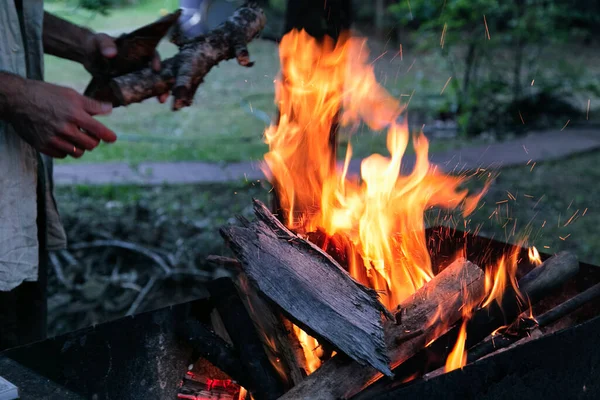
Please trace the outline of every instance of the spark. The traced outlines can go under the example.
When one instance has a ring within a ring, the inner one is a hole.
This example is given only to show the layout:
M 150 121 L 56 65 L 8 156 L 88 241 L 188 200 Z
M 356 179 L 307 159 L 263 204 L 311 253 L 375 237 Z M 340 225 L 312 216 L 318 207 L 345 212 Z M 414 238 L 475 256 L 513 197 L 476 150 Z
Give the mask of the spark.
M 550 249 L 550 246 L 545 246 L 547 245 L 543 246 L 545 249 Z
M 566 123 L 561 130 L 562 131 L 566 128 L 570 121 L 570 118 Z
M 253 113 L 253 108 L 251 102 L 248 102 L 251 113 Z
M 528 154 L 529 154 L 527 149 L 525 145 L 522 145 L 523 148 L 527 155 Z
M 409 98 L 407 103 L 406 107 L 407 109 L 412 99 L 415 92 L 415 90 L 414 88 Z
M 571 200 L 571 201 L 568 206 L 567 209 L 568 211 L 570 209 L 574 200 Z
M 441 93 L 440 94 L 440 95 L 443 94 L 443 93 L 448 85 L 452 78 L 452 76 L 450 76 L 447 81 L 443 88 L 442 89 Z
M 526 165 L 528 165 L 534 160 L 531 159 L 529 159 Z
M 542 195 L 538 201 L 536 203 L 533 208 L 535 209 L 538 205 L 541 200 L 546 196 L 544 195 Z
M 488 27 L 486 18 L 484 13 L 484 15 L 483 16 L 485 28 L 485 33 L 488 40 L 490 40 L 491 39 Z
M 560 239 L 564 241 L 572 234 L 569 234 L 564 237 L 559 236 Z
M 440 45 L 442 49 L 443 49 L 445 41 L 445 36 L 447 29 L 447 23 L 444 23 L 444 25 L 441 36 L 440 41 Z
M 534 198 L 534 196 L 526 194 L 524 194 L 524 197 L 530 198 Z
M 585 215 L 587 212 L 588 208 L 586 208 L 582 214 L 582 216 L 586 216 Z
M 409 67 L 406 72 L 407 73 L 411 70 L 416 61 L 416 58 L 415 58 L 412 63 Z
M 523 125 L 525 124 L 523 117 L 519 109 L 518 114 L 519 112 L 519 116 Z
M 546 224 L 546 222 L 548 221 L 544 220 L 542 226 L 542 228 L 544 228 Z
M 565 227 L 570 224 L 579 212 L 579 209 L 578 209 L 563 226 L 564 227 Z
M 534 162 L 530 170 L 530 172 L 533 171 L 534 168 L 536 164 L 536 162 Z
M 397 53 L 391 58 L 390 63 L 398 56 L 400 56 L 400 60 L 402 61 L 403 59 L 403 55 L 402 44 L 400 44 L 400 48 L 398 53 Z
M 590 119 L 589 118 L 590 103 L 590 99 L 588 99 L 587 105 L 586 120 Z
M 513 200 L 516 200 L 515 196 L 514 195 L 513 196 L 511 192 L 507 191 L 508 196 L 511 200 L 515 201 Z
M 385 54 L 387 54 L 388 51 L 386 51 L 384 52 L 370 63 L 372 65 L 377 61 L 382 58 Z
M 510 200 L 504 200 L 496 202 L 496 204 L 501 204 L 506 203 Z
M 535 79 L 533 79 L 531 83 L 531 86 L 533 86 L 535 81 Z

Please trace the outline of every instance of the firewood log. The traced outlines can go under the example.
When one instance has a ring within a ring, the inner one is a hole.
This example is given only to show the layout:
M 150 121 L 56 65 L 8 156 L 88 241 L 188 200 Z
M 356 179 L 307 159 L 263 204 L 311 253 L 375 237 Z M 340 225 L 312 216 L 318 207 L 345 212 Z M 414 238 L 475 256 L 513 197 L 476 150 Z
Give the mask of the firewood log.
M 259 34 L 266 24 L 266 18 L 264 12 L 255 3 L 251 2 L 239 8 L 228 20 L 212 31 L 189 42 L 182 44 L 177 55 L 162 62 L 160 72 L 155 72 L 150 67 L 113 78 L 108 82 L 108 89 L 98 90 L 93 96 L 98 100 L 110 102 L 116 107 L 139 102 L 171 91 L 174 97 L 173 110 L 177 110 L 183 107 L 191 105 L 196 90 L 210 70 L 221 61 L 236 58 L 239 64 L 246 67 L 252 66 L 246 45 Z
M 361 364 L 368 364 L 387 375 L 391 374 L 385 349 L 381 313 L 391 316 L 379 300 L 376 292 L 358 283 L 329 256 L 319 248 L 292 233 L 272 215 L 262 203 L 255 201 L 255 213 L 259 220 L 252 223 L 245 221 L 242 227 L 233 226 L 222 229 L 221 233 L 242 264 L 251 284 L 261 293 L 278 305 L 290 320 L 322 343 L 328 343 Z
M 386 344 L 393 368 L 402 363 L 450 328 L 462 315 L 461 309 L 466 303 L 479 302 L 484 298 L 484 275 L 482 270 L 470 262 L 460 259 L 453 263 L 400 305 L 401 314 L 399 323 L 388 321 L 385 325 Z M 284 395 L 281 400 L 311 399 L 328 400 L 349 398 L 380 378 L 382 374 L 372 368 L 363 366 L 342 355 L 336 355 L 298 385 Z M 420 332 L 415 336 L 410 338 L 410 332 Z
M 278 398 L 284 392 L 284 388 L 277 372 L 268 358 L 261 340 L 253 322 L 232 280 L 228 278 L 220 278 L 207 285 L 211 298 L 232 341 L 239 356 L 240 361 L 245 369 L 252 383 L 252 387 L 248 388 L 256 399 L 265 399 L 270 400 Z

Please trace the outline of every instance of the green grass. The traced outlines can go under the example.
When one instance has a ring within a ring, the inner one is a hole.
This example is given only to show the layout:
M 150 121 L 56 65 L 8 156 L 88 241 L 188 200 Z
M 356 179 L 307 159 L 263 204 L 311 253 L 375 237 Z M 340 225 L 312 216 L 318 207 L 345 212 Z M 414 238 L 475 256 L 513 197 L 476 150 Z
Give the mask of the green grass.
M 597 183 L 600 179 L 600 152 L 592 152 L 553 162 L 501 170 L 490 190 L 481 203 L 479 208 L 470 218 L 470 228 L 474 231 L 480 225 L 480 234 L 503 241 L 515 243 L 525 236 L 529 245 L 535 245 L 540 252 L 555 253 L 564 250 L 571 250 L 582 260 L 596 265 L 600 264 L 600 229 L 600 215 L 598 211 L 600 188 Z M 481 180 L 468 186 L 480 186 Z
M 78 160 L 69 158 L 58 162 L 67 163 L 122 161 L 133 163 L 144 161 L 183 161 L 234 162 L 261 159 L 268 149 L 262 136 L 266 123 L 275 112 L 273 80 L 278 73 L 279 63 L 276 43 L 257 40 L 250 44 L 251 57 L 256 61 L 256 66 L 248 69 L 239 67 L 235 61 L 224 62 L 210 72 L 198 92 L 193 106 L 174 113 L 167 104 L 162 105 L 151 99 L 143 103 L 115 109 L 111 115 L 99 119 L 118 134 L 119 140 L 115 144 L 103 145 Z M 177 7 L 176 0 L 153 0 L 132 8 L 124 8 L 113 10 L 108 17 L 81 10 L 75 11 L 64 2 L 59 1 L 45 4 L 47 9 L 72 21 L 99 31 L 129 30 L 158 18 L 161 9 L 171 10 Z M 410 59 L 383 60 L 378 64 L 377 74 L 381 82 L 391 89 L 392 94 L 407 100 L 413 90 L 417 93 L 411 101 L 423 108 L 429 97 L 422 97 L 420 93 L 429 87 L 433 74 L 423 69 L 436 63 L 427 56 L 414 62 Z M 45 59 L 47 81 L 83 91 L 91 78 L 82 66 L 47 55 Z M 386 153 L 384 134 L 363 131 L 351 138 L 356 157 L 364 157 L 374 152 Z M 175 55 L 176 47 L 164 41 L 159 47 L 162 58 Z M 432 144 L 431 151 L 445 150 L 451 143 L 441 141 Z M 344 144 L 339 154 L 344 154 Z M 379 54 L 373 53 L 374 58 Z

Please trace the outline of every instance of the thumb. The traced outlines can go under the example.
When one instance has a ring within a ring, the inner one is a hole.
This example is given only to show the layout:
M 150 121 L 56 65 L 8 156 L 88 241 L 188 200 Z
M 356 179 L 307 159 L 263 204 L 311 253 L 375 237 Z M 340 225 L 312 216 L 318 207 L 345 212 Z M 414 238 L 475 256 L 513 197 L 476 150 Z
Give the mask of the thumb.
M 112 104 L 103 102 L 100 102 L 88 97 L 83 96 L 83 109 L 91 115 L 104 115 L 112 113 Z
M 101 54 L 105 57 L 110 58 L 114 58 L 117 54 L 117 47 L 113 38 L 105 34 L 97 34 L 95 39 L 99 50 Z

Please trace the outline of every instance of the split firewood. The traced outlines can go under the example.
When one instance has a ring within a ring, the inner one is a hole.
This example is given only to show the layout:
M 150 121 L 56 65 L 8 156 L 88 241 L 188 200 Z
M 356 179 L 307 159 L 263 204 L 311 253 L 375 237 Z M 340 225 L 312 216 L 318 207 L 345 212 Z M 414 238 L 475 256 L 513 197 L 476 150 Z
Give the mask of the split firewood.
M 461 258 L 449 266 L 401 304 L 397 322 L 389 321 L 385 324 L 385 333 L 387 349 L 392 363 L 392 367 L 396 367 L 442 334 L 461 318 L 463 305 L 480 302 L 484 296 L 484 273 L 479 267 Z M 286 400 L 307 399 L 331 400 L 338 399 L 346 399 L 356 394 L 380 378 L 382 374 L 372 368 L 363 366 L 343 355 L 337 354 L 301 383 L 281 397 Z
M 258 220 L 254 222 L 243 221 L 243 227 L 233 226 L 221 229 L 221 233 L 242 264 L 243 268 L 251 283 L 261 293 L 279 306 L 290 320 L 322 343 L 328 343 L 360 364 L 370 365 L 387 375 L 391 374 L 386 353 L 381 316 L 382 313 L 393 317 L 379 301 L 377 293 L 357 282 L 330 257 L 319 248 L 291 232 L 273 216 L 261 202 L 255 200 L 254 207 Z
M 287 389 L 299 384 L 308 374 L 307 362 L 301 345 L 293 330 L 291 322 L 278 312 L 274 310 L 272 306 L 257 293 L 249 283 L 245 275 L 239 274 L 236 280 L 239 292 L 245 297 L 241 298 L 245 303 L 249 313 L 261 335 L 263 343 L 270 355 L 270 359 L 279 373 Z
M 548 259 L 541 265 L 531 271 L 518 281 L 520 296 L 510 286 L 506 289 L 500 306 L 494 302 L 488 307 L 476 311 L 467 324 L 467 336 L 465 348 L 469 349 L 483 340 L 495 330 L 500 327 L 512 323 L 525 309 L 529 307 L 529 303 L 534 304 L 560 287 L 575 275 L 579 269 L 578 259 L 570 252 L 561 252 Z M 456 326 L 429 346 L 419 352 L 411 359 L 394 372 L 398 380 L 421 378 L 426 374 L 438 369 L 442 371 L 446 360 L 457 339 L 460 326 Z M 396 383 L 388 381 L 379 381 L 362 394 L 360 398 L 368 398 L 387 391 Z
M 252 66 L 247 48 L 247 44 L 259 34 L 266 24 L 266 18 L 264 12 L 255 3 L 251 2 L 241 7 L 226 21 L 214 30 L 191 41 L 182 44 L 177 55 L 162 62 L 160 72 L 155 72 L 149 67 L 123 75 L 112 78 L 102 90 L 97 89 L 93 97 L 98 100 L 110 102 L 116 107 L 139 102 L 171 91 L 174 97 L 173 110 L 177 110 L 183 107 L 191 105 L 196 90 L 210 70 L 221 61 L 236 58 L 239 64 L 246 67 Z
M 248 388 L 256 399 L 275 399 L 283 394 L 284 388 L 277 372 L 265 352 L 264 346 L 246 309 L 233 282 L 228 278 L 221 278 L 213 281 L 207 286 L 215 306 L 239 356 L 239 360 L 245 369 L 248 378 L 253 384 Z
M 280 313 L 276 311 L 252 288 L 242 270 L 242 265 L 238 260 L 224 256 L 212 255 L 206 258 L 207 262 L 215 267 L 224 268 L 234 273 L 236 277 L 235 282 L 247 310 L 255 324 L 258 331 L 262 333 L 261 338 L 271 361 L 276 360 L 276 368 L 288 389 L 302 381 L 308 373 L 306 359 L 301 345 L 293 330 L 292 323 Z

